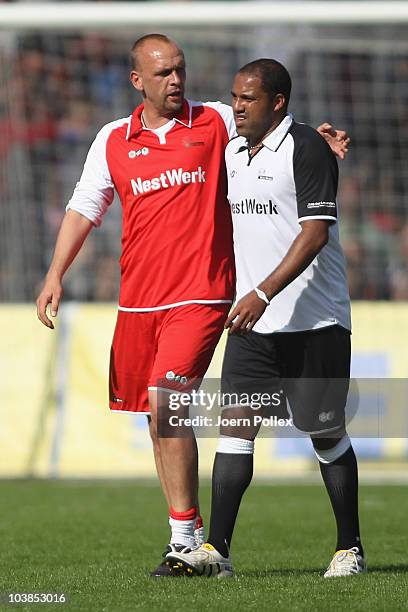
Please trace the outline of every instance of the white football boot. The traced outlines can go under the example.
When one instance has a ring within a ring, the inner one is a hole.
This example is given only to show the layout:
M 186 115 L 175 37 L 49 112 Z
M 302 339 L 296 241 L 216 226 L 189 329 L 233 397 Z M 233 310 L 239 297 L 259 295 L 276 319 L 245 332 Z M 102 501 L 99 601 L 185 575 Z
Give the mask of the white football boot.
M 366 572 L 367 568 L 366 561 L 359 552 L 358 547 L 354 547 L 347 550 L 340 550 L 335 553 L 331 562 L 327 570 L 324 575 L 325 578 L 332 577 L 350 576 L 353 575 Z
M 171 568 L 176 572 L 182 572 L 186 576 L 200 576 L 220 578 L 228 578 L 233 576 L 233 569 L 230 557 L 226 558 L 221 555 L 211 544 L 205 543 L 198 548 L 186 553 L 171 551 L 166 556 L 166 561 L 170 563 Z

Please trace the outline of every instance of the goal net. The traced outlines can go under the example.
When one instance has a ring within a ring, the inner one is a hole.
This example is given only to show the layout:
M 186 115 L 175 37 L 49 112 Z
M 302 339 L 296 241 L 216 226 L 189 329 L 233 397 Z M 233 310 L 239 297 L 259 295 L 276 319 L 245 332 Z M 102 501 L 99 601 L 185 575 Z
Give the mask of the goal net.
M 129 114 L 139 100 L 129 81 L 128 52 L 134 40 L 147 32 L 160 31 L 174 37 L 185 50 L 187 62 L 187 93 L 192 99 L 229 101 L 230 84 L 235 71 L 243 64 L 258 57 L 273 57 L 287 65 L 294 81 L 291 108 L 297 120 L 316 125 L 326 120 L 348 131 L 354 141 L 347 160 L 341 163 L 340 203 L 342 240 L 347 259 L 351 296 L 355 299 L 408 299 L 407 155 L 408 151 L 408 42 L 406 17 L 372 19 L 376 8 L 397 3 L 370 2 L 365 17 L 353 18 L 335 2 L 327 2 L 314 14 L 311 8 L 317 3 L 302 2 L 294 15 L 291 3 L 280 2 L 275 24 L 268 2 L 258 14 L 259 3 L 228 3 L 228 11 L 218 21 L 210 18 L 218 3 L 204 12 L 202 3 L 169 4 L 156 25 L 153 15 L 160 3 L 134 3 L 127 20 L 115 23 L 116 4 L 97 3 L 79 20 L 78 5 L 61 3 L 69 12 L 53 15 L 54 2 L 46 5 L 26 4 L 12 15 L 14 20 L 0 19 L 1 138 L 0 143 L 0 293 L 3 301 L 30 301 L 46 270 L 65 205 L 80 174 L 86 152 L 96 132 L 106 122 Z M 116 301 L 121 217 L 119 206 L 113 205 L 100 230 L 94 231 L 66 280 L 66 297 L 77 300 Z M 244 6 L 248 12 L 247 24 L 237 19 Z M 201 5 L 201 17 L 194 18 L 194 7 Z M 181 11 L 177 26 L 176 9 Z

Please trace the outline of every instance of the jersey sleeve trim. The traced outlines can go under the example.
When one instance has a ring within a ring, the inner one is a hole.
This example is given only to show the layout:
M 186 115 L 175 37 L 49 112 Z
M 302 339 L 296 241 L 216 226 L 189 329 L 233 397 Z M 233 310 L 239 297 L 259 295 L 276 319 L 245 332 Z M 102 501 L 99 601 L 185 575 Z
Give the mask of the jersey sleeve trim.
M 69 203 L 66 207 L 66 211 L 67 213 L 70 209 L 71 210 L 79 214 L 90 221 L 95 227 L 99 227 L 101 224 L 101 222 L 98 223 L 98 222 L 93 214 L 87 210 L 86 209 L 82 210 L 81 211 L 79 206 L 70 206 L 70 204 Z
M 332 216 L 328 215 L 311 215 L 309 216 L 304 216 L 299 218 L 297 222 L 302 223 L 303 221 L 312 220 L 325 220 L 330 221 L 337 222 L 337 217 Z

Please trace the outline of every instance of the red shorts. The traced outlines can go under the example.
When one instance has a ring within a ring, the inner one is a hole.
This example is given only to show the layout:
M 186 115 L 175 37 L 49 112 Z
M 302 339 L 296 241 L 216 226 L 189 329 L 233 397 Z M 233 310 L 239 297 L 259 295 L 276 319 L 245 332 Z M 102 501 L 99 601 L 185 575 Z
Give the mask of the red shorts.
M 110 408 L 116 411 L 123 411 L 149 413 L 148 391 L 162 388 L 186 392 L 198 387 L 211 361 L 213 354 L 223 330 L 223 326 L 231 305 L 223 303 L 206 305 L 198 304 L 191 304 L 164 310 L 144 312 L 129 312 L 119 311 L 111 351 L 109 384 Z

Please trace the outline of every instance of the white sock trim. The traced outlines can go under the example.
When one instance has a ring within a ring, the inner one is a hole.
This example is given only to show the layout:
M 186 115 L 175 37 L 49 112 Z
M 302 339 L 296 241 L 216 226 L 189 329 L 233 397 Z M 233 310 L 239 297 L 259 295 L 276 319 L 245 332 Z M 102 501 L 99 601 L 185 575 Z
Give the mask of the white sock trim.
M 331 463 L 343 455 L 351 446 L 351 442 L 349 437 L 346 433 L 345 435 L 333 448 L 325 450 L 320 450 L 314 449 L 319 462 L 326 464 Z
M 220 436 L 217 447 L 216 452 L 230 454 L 254 454 L 254 441 L 232 437 L 226 436 Z

